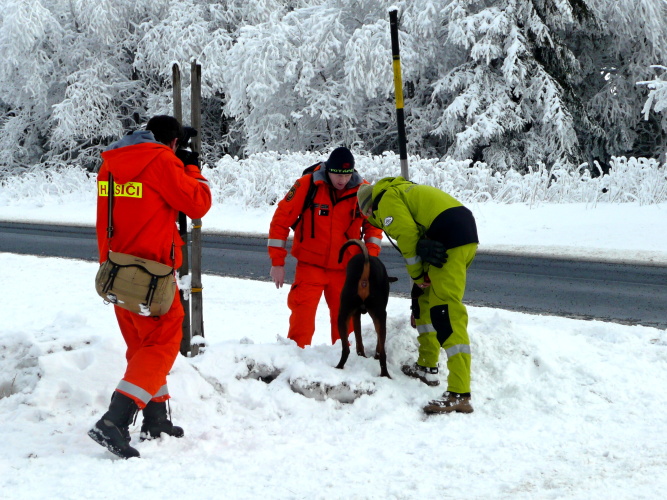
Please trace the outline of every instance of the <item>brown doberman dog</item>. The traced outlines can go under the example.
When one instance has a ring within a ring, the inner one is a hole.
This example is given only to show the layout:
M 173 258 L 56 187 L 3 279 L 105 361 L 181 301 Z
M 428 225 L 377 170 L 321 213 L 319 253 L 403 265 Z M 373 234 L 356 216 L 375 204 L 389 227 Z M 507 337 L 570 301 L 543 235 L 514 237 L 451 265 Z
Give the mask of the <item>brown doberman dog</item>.
M 361 314 L 368 313 L 372 319 L 377 333 L 377 342 L 375 358 L 380 360 L 381 375 L 390 378 L 387 368 L 385 347 L 386 331 L 386 308 L 389 296 L 390 283 L 398 280 L 389 276 L 384 265 L 378 257 L 370 256 L 363 241 L 354 239 L 346 242 L 342 247 L 339 254 L 339 262 L 342 262 L 345 250 L 352 245 L 358 245 L 363 252 L 352 257 L 346 267 L 346 280 L 341 293 L 338 320 L 338 329 L 342 347 L 342 354 L 339 364 L 335 367 L 342 370 L 349 356 L 350 350 L 348 339 L 348 326 L 351 317 L 353 322 L 356 344 L 356 351 L 359 356 L 365 357 L 364 348 L 361 333 Z

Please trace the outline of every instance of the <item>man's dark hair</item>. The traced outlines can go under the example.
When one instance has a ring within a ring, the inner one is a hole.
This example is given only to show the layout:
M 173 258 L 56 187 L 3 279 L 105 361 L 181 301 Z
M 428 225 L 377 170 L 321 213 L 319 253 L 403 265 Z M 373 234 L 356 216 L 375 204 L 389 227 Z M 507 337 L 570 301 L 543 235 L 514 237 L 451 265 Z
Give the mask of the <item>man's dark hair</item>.
M 146 130 L 152 132 L 155 139 L 159 142 L 167 145 L 174 139 L 180 139 L 183 135 L 183 128 L 177 119 L 168 115 L 158 115 L 151 118 L 146 125 Z

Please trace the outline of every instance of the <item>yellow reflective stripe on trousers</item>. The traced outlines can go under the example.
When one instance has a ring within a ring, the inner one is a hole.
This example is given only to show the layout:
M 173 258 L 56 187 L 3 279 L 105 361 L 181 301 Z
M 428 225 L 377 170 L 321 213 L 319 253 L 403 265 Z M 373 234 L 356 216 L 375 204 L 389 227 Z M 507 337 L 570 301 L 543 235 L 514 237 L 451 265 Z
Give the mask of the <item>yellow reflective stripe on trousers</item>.
M 463 344 L 459 344 L 451 347 L 445 350 L 446 354 L 447 354 L 448 358 L 452 357 L 455 355 L 463 353 L 466 354 L 471 354 L 471 350 L 469 345 Z
M 422 325 L 417 325 L 417 329 L 418 333 L 422 334 L 427 333 L 436 333 L 435 329 L 431 323 L 426 324 Z
M 267 246 L 285 248 L 286 246 L 286 240 L 274 239 L 268 239 L 268 241 Z
M 455 355 L 463 353 L 466 354 L 471 354 L 471 350 L 469 345 L 465 344 L 460 344 L 449 347 L 448 349 L 444 350 L 449 358 Z M 433 333 L 437 333 L 435 329 L 431 323 L 421 325 L 417 325 L 417 330 L 419 334 Z

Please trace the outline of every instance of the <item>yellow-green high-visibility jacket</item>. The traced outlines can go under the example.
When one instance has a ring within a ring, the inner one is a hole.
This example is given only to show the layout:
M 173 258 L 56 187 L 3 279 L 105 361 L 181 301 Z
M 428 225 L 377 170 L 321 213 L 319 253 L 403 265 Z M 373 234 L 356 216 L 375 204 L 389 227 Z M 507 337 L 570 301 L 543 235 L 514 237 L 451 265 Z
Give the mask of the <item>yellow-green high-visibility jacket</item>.
M 369 223 L 383 230 L 395 240 L 405 260 L 408 273 L 417 284 L 423 281 L 424 269 L 421 260 L 416 252 L 417 242 L 424 237 L 442 242 L 447 249 L 479 242 L 474 218 L 471 212 L 452 196 L 434 187 L 412 183 L 399 176 L 383 178 L 374 185 L 372 192 L 373 213 L 368 219 Z

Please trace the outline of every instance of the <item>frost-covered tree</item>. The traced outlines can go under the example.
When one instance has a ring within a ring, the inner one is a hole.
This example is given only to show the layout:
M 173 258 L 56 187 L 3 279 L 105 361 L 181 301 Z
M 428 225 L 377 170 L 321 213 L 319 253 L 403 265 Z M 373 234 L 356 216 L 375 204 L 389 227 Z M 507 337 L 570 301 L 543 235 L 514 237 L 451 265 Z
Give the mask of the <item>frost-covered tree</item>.
M 648 93 L 646 86 L 638 85 L 639 82 L 652 79 L 656 74 L 652 66 L 667 61 L 667 2 L 663 0 L 589 0 L 602 20 L 602 37 L 597 43 L 582 47 L 580 60 L 587 62 L 584 73 L 585 77 L 580 93 L 586 105 L 588 114 L 596 121 L 604 132 L 600 139 L 591 143 L 592 156 L 606 162 L 612 156 L 639 156 L 650 157 L 659 155 L 665 144 L 665 129 L 661 125 L 661 118 L 653 110 L 646 114 L 643 109 Z
M 433 127 L 429 133 L 447 140 L 446 154 L 458 159 L 469 158 L 485 161 L 500 169 L 525 167 L 538 162 L 557 163 L 574 163 L 580 155 L 577 127 L 581 110 L 576 98 L 575 88 L 581 81 L 580 65 L 567 43 L 567 35 L 584 29 L 591 30 L 594 17 L 583 1 L 500 0 L 496 1 L 456 0 L 446 4 L 439 13 L 443 19 L 441 59 L 446 62 L 433 80 L 431 98 L 438 105 L 431 108 L 429 115 Z
M 667 67 L 656 64 L 655 68 L 661 72 L 653 81 L 639 82 L 640 85 L 646 85 L 649 90 L 648 98 L 643 109 L 644 116 L 646 121 L 659 120 L 660 131 L 655 133 L 655 138 L 654 143 L 656 147 L 652 150 L 652 156 L 658 156 L 663 162 L 667 161 Z
M 203 143 L 204 151 L 214 156 L 229 152 L 236 153 L 242 151 L 247 141 L 244 127 L 237 125 L 235 117 L 226 115 L 224 108 L 229 92 L 229 78 L 240 69 L 230 65 L 228 54 L 246 27 L 271 23 L 282 18 L 293 9 L 309 5 L 307 1 L 291 0 L 187 0 L 183 2 L 172 2 L 168 13 L 157 22 L 148 22 L 143 24 L 144 34 L 137 47 L 137 55 L 134 67 L 145 80 L 149 74 L 160 84 L 149 96 L 147 108 L 153 112 L 171 113 L 172 98 L 171 79 L 172 65 L 177 62 L 182 64 L 184 121 L 189 121 L 189 62 L 195 59 L 202 67 L 202 85 Z M 247 78 L 253 79 L 257 76 L 250 73 Z
M 417 112 L 408 118 L 418 136 L 420 149 L 461 158 L 483 159 L 498 168 L 526 166 L 537 162 L 578 164 L 595 160 L 605 163 L 614 155 L 655 156 L 666 140 L 653 111 L 645 121 L 641 109 L 647 93 L 635 82 L 652 77 L 651 64 L 665 60 L 667 24 L 667 3 L 663 0 L 525 0 L 446 1 L 416 0 L 413 8 L 407 6 L 400 26 L 418 40 L 419 60 L 414 99 L 406 105 Z
M 130 126 L 133 114 L 142 109 L 145 83 L 139 80 L 133 67 L 134 53 L 140 33 L 136 28 L 142 21 L 158 16 L 168 2 L 164 0 L 145 4 L 124 0 L 101 0 L 95 3 L 84 0 L 9 0 L 0 15 L 0 99 L 4 112 L 0 120 L 3 132 L 0 141 L 0 165 L 29 165 L 37 161 L 78 159 L 83 164 L 98 152 L 96 145 L 110 137 L 117 137 L 124 127 Z
M 386 129 L 390 119 L 388 99 L 391 85 L 388 20 L 384 2 L 367 0 L 344 2 L 340 1 L 318 2 L 290 10 L 285 16 L 242 29 L 236 44 L 229 51 L 227 61 L 229 69 L 226 79 L 228 98 L 224 112 L 234 117 L 247 140 L 246 151 L 267 150 L 323 149 L 333 144 L 361 144 L 375 141 L 374 136 Z
M 179 62 L 183 71 L 184 121 L 189 122 L 189 63 L 195 59 L 202 65 L 203 146 L 211 161 L 227 152 L 234 154 L 274 150 L 321 151 L 340 144 L 375 153 L 397 149 L 388 8 L 398 7 L 408 145 L 410 154 L 484 160 L 497 169 L 522 168 L 536 163 L 577 165 L 583 161 L 607 161 L 613 155 L 630 154 L 652 156 L 665 148 L 665 130 L 656 65 L 667 61 L 667 3 L 663 0 L 346 0 L 101 0 L 5 0 L 0 18 L 0 168 L 66 162 L 90 166 L 97 163 L 99 150 L 129 128 L 140 126 L 152 114 L 172 112 L 172 65 Z M 637 83 L 651 81 L 653 87 Z
M 0 166 L 32 165 L 37 162 L 75 161 L 86 166 L 96 165 L 100 148 L 119 137 L 126 129 L 137 127 L 153 114 L 172 112 L 171 66 L 176 62 L 186 66 L 184 96 L 189 96 L 189 61 L 198 57 L 206 66 L 204 89 L 208 96 L 220 91 L 225 49 L 230 43 L 228 33 L 218 28 L 229 20 L 220 14 L 220 2 L 187 0 L 183 2 L 160 0 L 146 3 L 129 0 L 8 0 L 6 7 L 0 14 L 0 100 L 2 135 L 0 139 Z M 252 3 L 263 15 L 274 5 L 270 2 L 258 0 Z M 189 110 L 189 101 L 185 100 L 185 111 Z M 236 12 L 231 7 L 224 15 Z
M 29 165 L 41 156 L 49 131 L 50 107 L 62 93 L 62 82 L 59 77 L 60 69 L 51 56 L 65 44 L 65 34 L 55 14 L 38 2 L 30 0 L 7 0 L 0 12 L 0 100 L 2 112 L 0 119 L 0 164 Z
M 581 156 L 577 134 L 579 129 L 593 132 L 574 89 L 582 77 L 577 59 L 564 41 L 575 29 L 592 33 L 595 17 L 582 1 L 464 0 L 415 0 L 396 4 L 401 13 L 401 51 L 407 99 L 406 108 L 410 151 L 428 155 L 435 154 L 489 161 L 499 168 L 522 167 L 539 161 L 575 163 Z M 368 0 L 345 2 L 330 1 L 288 12 L 284 17 L 242 30 L 237 42 L 228 53 L 227 103 L 225 111 L 236 119 L 247 139 L 246 150 L 250 152 L 265 149 L 320 149 L 330 143 L 354 144 L 375 153 L 395 148 L 395 122 L 388 17 L 389 2 Z

